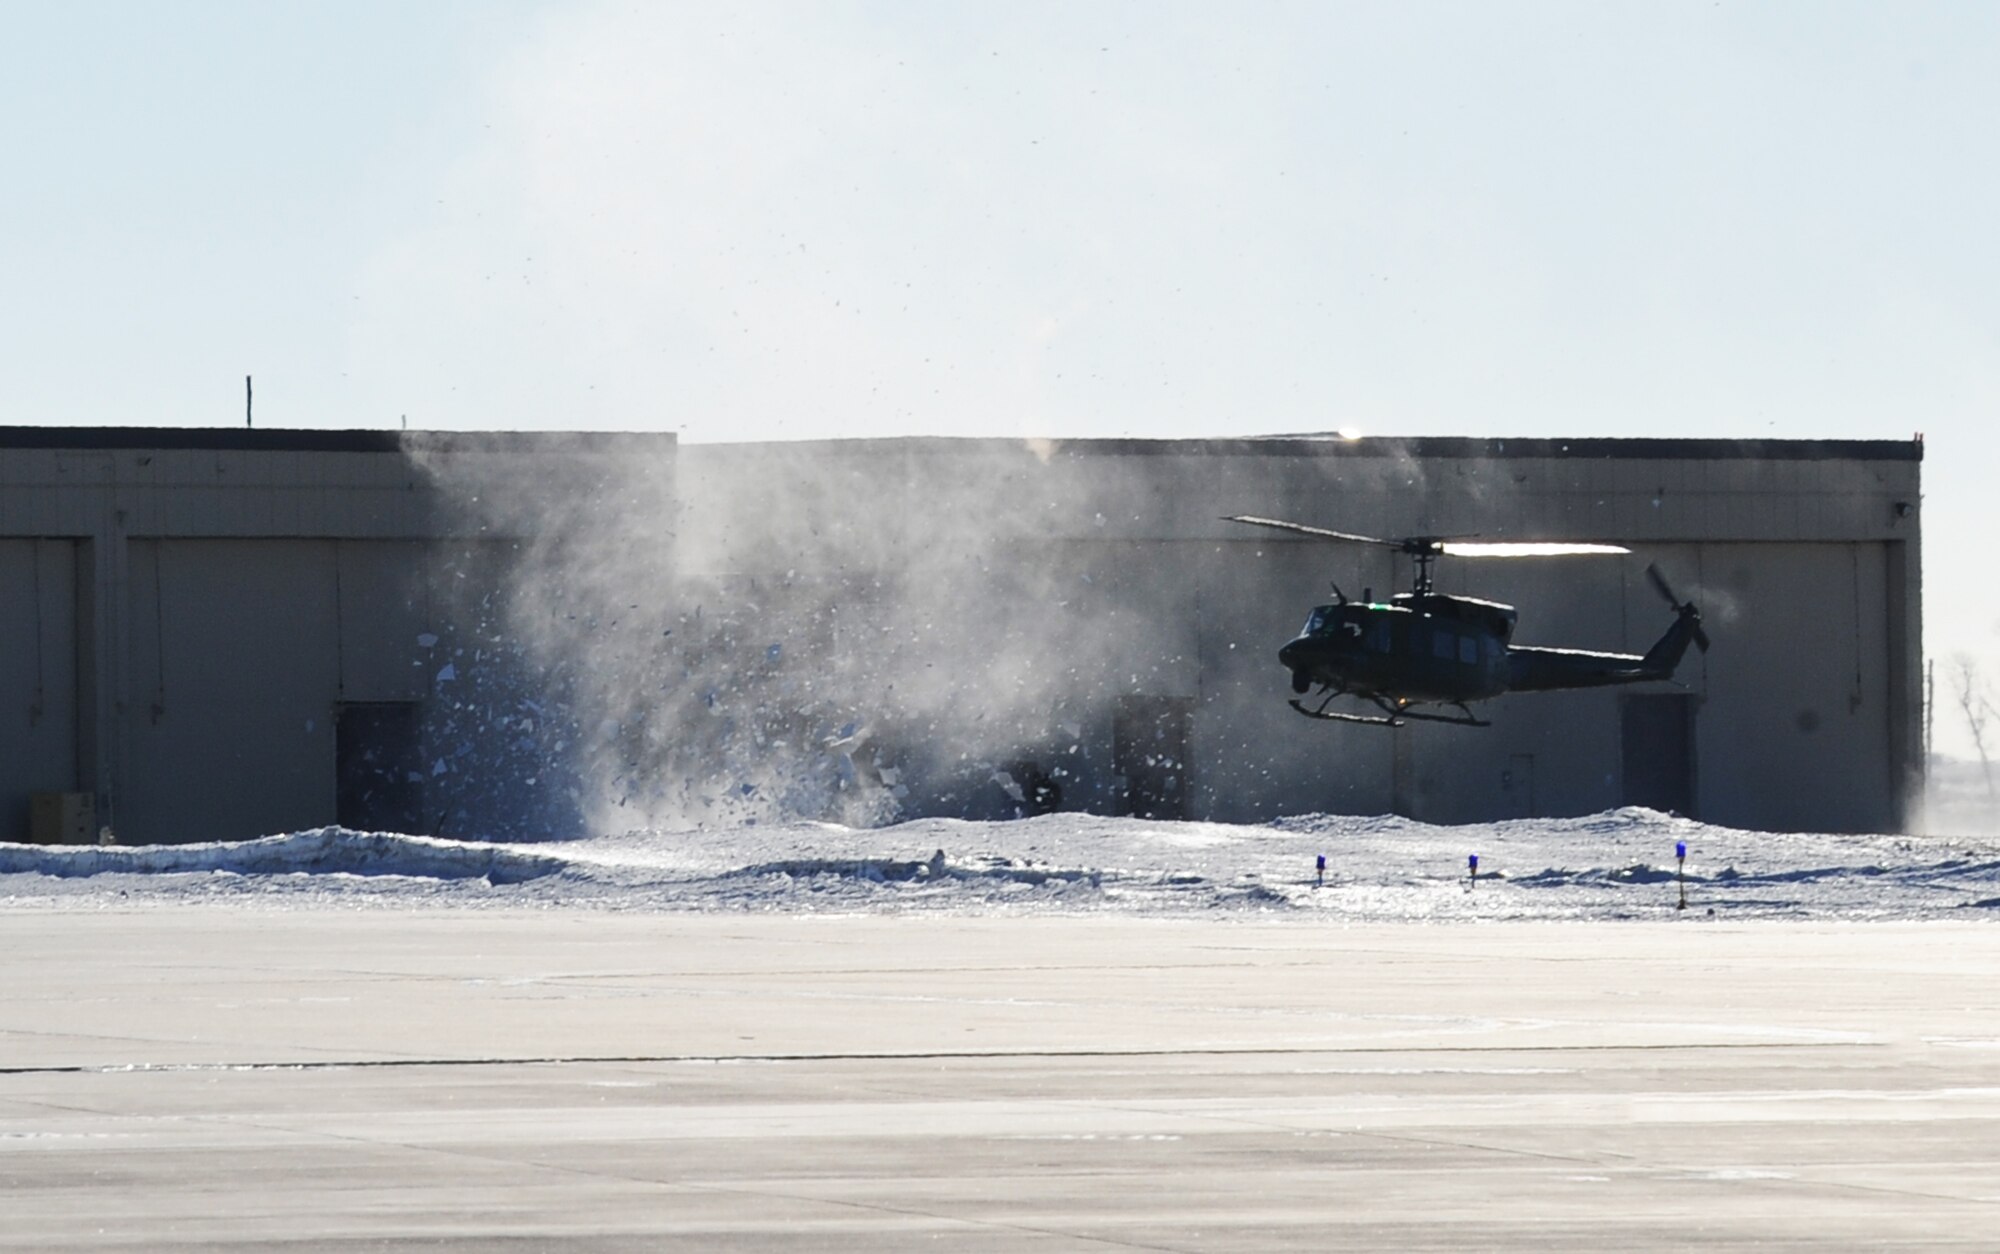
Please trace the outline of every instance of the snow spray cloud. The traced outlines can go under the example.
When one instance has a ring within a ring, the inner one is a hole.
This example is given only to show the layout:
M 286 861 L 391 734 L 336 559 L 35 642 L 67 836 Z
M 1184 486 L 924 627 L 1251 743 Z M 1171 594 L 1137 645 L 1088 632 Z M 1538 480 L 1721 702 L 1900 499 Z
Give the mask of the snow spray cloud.
M 477 637 L 454 675 L 453 725 L 439 731 L 489 798 L 511 786 L 538 799 L 520 808 L 555 829 L 601 830 L 807 817 L 870 825 L 921 809 L 977 817 L 1052 804 L 1058 789 L 1080 800 L 1106 785 L 1082 742 L 1117 697 L 1181 661 L 1150 656 L 1147 621 L 1165 610 L 1153 591 L 1173 581 L 1135 575 L 1119 533 L 1144 520 L 1149 495 L 1126 459 L 1071 455 L 1049 442 L 915 440 L 679 447 L 658 440 L 593 451 L 588 436 L 558 458 L 429 457 L 433 479 L 493 539 L 460 607 L 461 633 Z
M 1161 611 L 1148 590 L 1167 580 L 1133 577 L 1115 535 L 1157 508 L 1127 460 L 1069 453 L 1046 441 L 908 440 L 686 447 L 679 452 L 677 674 L 669 677 L 673 716 L 648 721 L 644 736 L 673 738 L 684 756 L 637 806 L 640 821 L 769 814 L 817 814 L 852 822 L 879 822 L 914 809 L 978 817 L 1053 804 L 1057 789 L 1086 800 L 1106 767 L 1089 759 L 1085 729 L 1107 720 L 1114 701 L 1164 666 L 1147 619 Z M 638 760 L 657 760 L 662 746 L 648 741 Z
M 627 520 L 665 520 L 672 497 L 672 442 L 650 437 L 539 435 L 529 441 L 500 435 L 407 436 L 404 453 L 431 477 L 449 521 L 427 574 L 433 631 L 419 639 L 437 659 L 423 726 L 426 807 L 448 834 L 526 839 L 584 832 L 598 803 L 597 767 L 640 697 L 619 683 L 657 653 L 659 607 L 671 583 L 670 533 L 626 531 Z

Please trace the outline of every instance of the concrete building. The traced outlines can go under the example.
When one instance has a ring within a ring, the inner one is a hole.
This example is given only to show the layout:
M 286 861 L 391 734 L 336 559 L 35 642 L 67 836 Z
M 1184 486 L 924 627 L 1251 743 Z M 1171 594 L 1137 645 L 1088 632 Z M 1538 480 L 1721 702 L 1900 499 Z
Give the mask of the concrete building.
M 463 785 L 450 770 L 463 651 L 536 516 L 506 508 L 510 493 L 530 484 L 542 498 L 587 497 L 609 464 L 671 463 L 672 436 L 462 435 L 200 429 L 0 428 L 0 839 L 25 839 L 39 817 L 42 837 L 92 841 L 107 827 L 121 844 L 245 838 L 330 824 L 426 831 L 476 813 L 489 790 Z M 496 488 L 485 502 L 466 483 Z
M 0 428 L 0 838 L 90 839 L 107 827 L 121 843 L 238 838 L 329 824 L 514 837 L 612 823 L 767 812 L 996 815 L 1044 806 L 1238 821 L 1311 811 L 1405 814 L 1439 822 L 1587 813 L 1637 801 L 1736 826 L 1798 830 L 1895 830 L 1920 769 L 1920 445 L 1898 442 L 1266 439 L 1217 441 L 876 440 L 677 447 L 669 436 Z M 1441 564 L 1437 586 L 1518 606 L 1518 642 L 1642 652 L 1670 620 L 1642 573 L 1653 561 L 1703 607 L 1715 649 L 1686 660 L 1675 684 L 1503 697 L 1481 708 L 1492 727 L 1354 727 L 1300 719 L 1275 655 L 1334 579 L 1351 594 L 1404 587 L 1408 562 L 1387 551 L 1318 545 L 1222 522 L 1247 512 L 1379 535 L 1444 534 L 1620 541 L 1632 557 Z

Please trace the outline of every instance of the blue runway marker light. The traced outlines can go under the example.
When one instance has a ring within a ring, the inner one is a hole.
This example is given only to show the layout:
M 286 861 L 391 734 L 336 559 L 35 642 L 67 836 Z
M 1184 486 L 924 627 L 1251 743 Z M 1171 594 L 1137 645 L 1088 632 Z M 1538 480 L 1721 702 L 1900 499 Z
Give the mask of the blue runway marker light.
M 1686 845 L 1684 841 L 1677 841 L 1676 846 L 1676 855 L 1677 860 L 1685 860 L 1686 854 Z
M 1468 855 L 1468 890 L 1471 888 L 1477 877 L 1479 859 L 1477 854 Z

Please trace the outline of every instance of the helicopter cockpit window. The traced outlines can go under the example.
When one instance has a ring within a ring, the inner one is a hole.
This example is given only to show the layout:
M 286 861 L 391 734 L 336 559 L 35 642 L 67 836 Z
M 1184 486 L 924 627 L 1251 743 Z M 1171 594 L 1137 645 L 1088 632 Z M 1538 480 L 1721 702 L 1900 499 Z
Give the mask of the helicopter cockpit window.
M 1328 634 L 1335 606 L 1319 606 L 1314 609 L 1303 629 L 1302 634 L 1306 636 L 1317 636 Z

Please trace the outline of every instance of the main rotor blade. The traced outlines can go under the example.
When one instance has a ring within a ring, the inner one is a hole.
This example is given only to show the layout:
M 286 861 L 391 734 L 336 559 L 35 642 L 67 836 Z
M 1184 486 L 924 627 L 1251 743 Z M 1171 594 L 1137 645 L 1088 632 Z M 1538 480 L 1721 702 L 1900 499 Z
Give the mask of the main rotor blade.
M 1629 548 L 1610 544 L 1558 542 L 1476 542 L 1442 541 L 1437 548 L 1445 555 L 1473 557 L 1526 557 L 1629 553 Z
M 1325 529 L 1289 521 L 1250 516 L 1226 516 L 1223 520 L 1241 523 L 1316 537 L 1402 549 L 1405 542 Z
M 1630 549 L 1612 544 L 1559 542 L 1453 540 L 1442 537 L 1424 536 L 1389 539 L 1339 531 L 1285 520 L 1243 515 L 1227 516 L 1224 520 L 1320 538 L 1381 546 L 1412 554 L 1437 554 L 1474 557 L 1524 557 L 1627 553 Z

